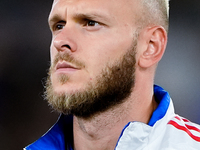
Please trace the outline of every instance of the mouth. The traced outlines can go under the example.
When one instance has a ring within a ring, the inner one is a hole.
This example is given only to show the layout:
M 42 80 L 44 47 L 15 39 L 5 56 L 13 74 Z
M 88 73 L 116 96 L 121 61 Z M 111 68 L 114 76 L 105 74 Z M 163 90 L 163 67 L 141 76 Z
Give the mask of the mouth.
M 58 64 L 56 66 L 56 71 L 71 71 L 78 70 L 80 69 L 68 63 L 63 61 L 64 62 L 58 62 Z

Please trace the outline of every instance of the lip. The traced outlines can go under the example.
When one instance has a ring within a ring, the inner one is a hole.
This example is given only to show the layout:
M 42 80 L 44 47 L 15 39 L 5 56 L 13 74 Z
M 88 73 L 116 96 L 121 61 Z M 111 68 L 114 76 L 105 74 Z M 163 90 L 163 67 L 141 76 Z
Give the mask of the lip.
M 78 70 L 80 69 L 76 67 L 69 63 L 65 62 L 58 62 L 56 66 L 56 72 L 66 72 Z

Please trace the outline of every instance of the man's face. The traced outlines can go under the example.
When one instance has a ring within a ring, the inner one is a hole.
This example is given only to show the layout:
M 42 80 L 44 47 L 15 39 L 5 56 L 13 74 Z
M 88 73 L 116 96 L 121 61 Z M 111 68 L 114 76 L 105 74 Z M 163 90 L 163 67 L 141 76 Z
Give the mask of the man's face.
M 56 0 L 53 5 L 51 13 L 50 12 L 49 23 L 52 31 L 51 58 L 51 67 L 49 75 L 50 75 L 47 90 L 47 97 L 52 105 L 52 103 L 59 103 L 63 98 L 62 102 L 64 106 L 54 106 L 57 107 L 68 107 L 70 110 L 76 104 L 82 107 L 85 103 L 79 102 L 83 96 L 86 104 L 88 99 L 91 106 L 91 100 L 94 101 L 95 97 L 99 100 L 102 94 L 102 98 L 106 99 L 105 92 L 109 90 L 115 96 L 120 90 L 120 84 L 124 83 L 126 96 L 118 96 L 122 99 L 126 98 L 130 93 L 134 78 L 135 56 L 135 50 L 137 41 L 136 38 L 136 30 L 134 14 L 137 12 L 136 2 L 127 0 Z M 65 108 L 56 108 L 69 114 L 68 110 L 64 111 Z M 131 79 L 131 83 L 127 81 L 127 79 Z M 111 96 L 109 99 L 115 98 Z M 108 99 L 105 101 L 113 101 Z M 114 103 L 118 103 L 116 99 Z M 118 80 L 115 85 L 115 80 Z M 73 100 L 74 103 L 70 105 Z M 89 96 L 92 95 L 93 99 Z M 81 115 L 80 113 L 76 115 Z

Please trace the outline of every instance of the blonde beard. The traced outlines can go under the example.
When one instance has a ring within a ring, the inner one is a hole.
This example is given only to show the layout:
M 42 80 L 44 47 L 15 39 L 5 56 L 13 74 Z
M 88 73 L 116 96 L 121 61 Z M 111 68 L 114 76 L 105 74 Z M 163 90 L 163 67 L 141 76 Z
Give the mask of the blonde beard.
M 92 84 L 90 81 L 83 91 L 77 91 L 71 94 L 67 93 L 57 93 L 54 91 L 52 83 L 50 77 L 52 73 L 52 69 L 50 69 L 45 88 L 47 89 L 44 94 L 45 98 L 52 107 L 59 112 L 67 115 L 71 114 L 75 115 L 79 117 L 87 118 L 97 113 L 100 113 L 117 105 L 123 102 L 131 93 L 132 89 L 134 86 L 135 75 L 134 77 L 135 69 L 135 56 L 137 44 L 137 40 L 135 40 L 131 46 L 127 51 L 127 53 L 118 60 L 112 65 L 108 65 L 102 70 L 100 75 L 96 77 Z M 68 80 L 68 76 L 62 75 L 59 80 L 62 84 L 66 83 Z

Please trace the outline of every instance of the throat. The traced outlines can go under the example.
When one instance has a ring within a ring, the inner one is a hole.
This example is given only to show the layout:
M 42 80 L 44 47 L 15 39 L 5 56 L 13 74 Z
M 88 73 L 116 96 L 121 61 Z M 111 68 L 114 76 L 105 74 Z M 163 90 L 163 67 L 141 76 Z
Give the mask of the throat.
M 74 146 L 75 150 L 111 150 L 115 149 L 117 142 L 122 131 L 125 126 L 128 123 L 132 121 L 138 121 L 147 124 L 150 119 L 153 112 L 157 106 L 157 104 L 154 99 L 154 96 L 153 98 L 151 97 L 148 102 L 146 99 L 146 103 L 140 100 L 136 102 L 134 101 L 128 100 L 121 104 L 113 108 L 95 115 L 87 119 L 81 118 L 74 116 L 73 126 L 74 138 Z M 135 100 L 137 99 L 132 99 Z
M 77 150 L 105 150 L 113 150 L 115 147 L 122 130 L 126 123 L 122 121 L 123 114 L 123 110 L 125 109 L 114 109 L 108 111 L 92 117 L 88 119 L 79 118 L 75 116 L 74 119 L 74 148 Z

